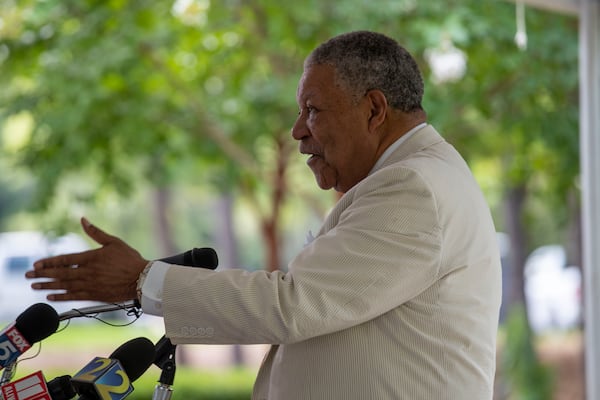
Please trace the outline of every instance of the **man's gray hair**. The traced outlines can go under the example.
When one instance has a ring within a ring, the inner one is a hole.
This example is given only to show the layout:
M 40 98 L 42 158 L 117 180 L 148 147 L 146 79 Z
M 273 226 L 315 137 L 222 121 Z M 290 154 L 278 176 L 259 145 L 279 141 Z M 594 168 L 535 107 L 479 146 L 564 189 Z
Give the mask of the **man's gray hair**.
M 356 31 L 333 37 L 316 48 L 306 59 L 304 65 L 305 69 L 313 65 L 325 64 L 333 66 L 336 72 L 336 79 L 356 96 L 361 97 L 370 90 L 375 89 L 381 90 L 392 107 L 405 112 L 410 112 L 423 109 L 421 104 L 424 91 L 423 79 L 416 62 L 409 52 L 392 39 L 382 34 L 366 31 Z

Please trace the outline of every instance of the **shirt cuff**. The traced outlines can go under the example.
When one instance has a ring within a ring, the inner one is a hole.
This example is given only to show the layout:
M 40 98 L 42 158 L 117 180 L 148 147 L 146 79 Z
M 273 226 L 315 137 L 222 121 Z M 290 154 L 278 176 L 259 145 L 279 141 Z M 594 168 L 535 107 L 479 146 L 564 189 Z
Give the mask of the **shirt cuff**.
M 163 296 L 163 286 L 167 272 L 171 266 L 170 264 L 160 261 L 152 261 L 140 276 L 139 286 L 141 293 L 139 298 L 142 310 L 146 314 L 158 316 L 163 316 L 162 302 Z

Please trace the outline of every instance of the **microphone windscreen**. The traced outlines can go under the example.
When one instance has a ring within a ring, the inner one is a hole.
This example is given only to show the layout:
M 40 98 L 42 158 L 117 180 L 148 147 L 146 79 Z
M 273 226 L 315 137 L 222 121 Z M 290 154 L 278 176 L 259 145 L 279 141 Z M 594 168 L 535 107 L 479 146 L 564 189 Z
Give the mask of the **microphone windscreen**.
M 178 254 L 159 259 L 161 261 L 171 264 L 192 267 L 204 268 L 214 270 L 218 265 L 218 257 L 216 252 L 213 248 L 194 248 L 183 253 Z
M 16 318 L 15 325 L 16 328 L 27 341 L 31 344 L 41 341 L 55 332 L 59 325 L 59 316 L 55 309 L 49 305 L 44 303 L 36 303 L 29 307 Z
M 155 346 L 150 340 L 144 337 L 139 337 L 126 342 L 117 348 L 109 357 L 109 358 L 118 360 L 120 363 L 131 382 L 132 382 L 139 378 L 152 364 L 155 358 Z
M 191 250 L 191 266 L 196 267 L 200 267 L 210 269 L 215 269 L 218 265 L 218 257 L 216 251 L 212 248 L 195 248 Z

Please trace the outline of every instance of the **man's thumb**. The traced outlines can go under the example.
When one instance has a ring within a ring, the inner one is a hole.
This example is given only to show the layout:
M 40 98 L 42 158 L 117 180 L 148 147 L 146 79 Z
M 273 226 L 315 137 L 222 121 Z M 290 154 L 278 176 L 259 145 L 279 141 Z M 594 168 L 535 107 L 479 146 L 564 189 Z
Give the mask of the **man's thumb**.
M 85 217 L 81 217 L 81 224 L 84 230 L 88 236 L 101 245 L 105 245 L 109 243 L 113 237 L 89 222 Z

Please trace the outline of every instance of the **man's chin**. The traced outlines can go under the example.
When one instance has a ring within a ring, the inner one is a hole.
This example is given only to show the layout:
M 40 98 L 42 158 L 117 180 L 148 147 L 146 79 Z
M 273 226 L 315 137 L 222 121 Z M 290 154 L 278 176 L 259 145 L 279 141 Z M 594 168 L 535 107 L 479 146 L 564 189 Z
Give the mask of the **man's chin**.
M 336 176 L 333 170 L 328 165 L 324 163 L 322 157 L 314 156 L 309 160 L 308 165 L 312 172 L 315 178 L 316 182 L 320 189 L 324 190 L 328 190 L 334 187 L 337 181 Z
M 315 174 L 315 176 L 316 182 L 320 189 L 324 190 L 328 190 L 333 188 L 333 186 L 330 181 L 329 181 L 325 179 L 320 175 L 319 174 Z

